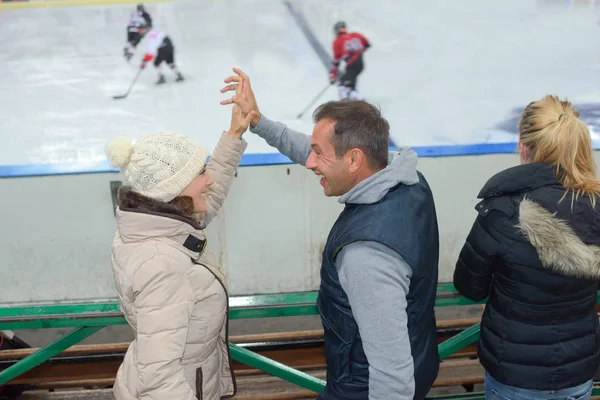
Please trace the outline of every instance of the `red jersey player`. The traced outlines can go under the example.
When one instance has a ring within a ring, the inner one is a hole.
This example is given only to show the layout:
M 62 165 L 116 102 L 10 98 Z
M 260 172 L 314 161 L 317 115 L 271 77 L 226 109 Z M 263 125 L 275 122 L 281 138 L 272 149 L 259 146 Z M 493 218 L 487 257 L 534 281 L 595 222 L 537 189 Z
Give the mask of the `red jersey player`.
M 348 99 L 363 100 L 363 96 L 356 91 L 357 78 L 364 68 L 363 54 L 370 45 L 369 41 L 361 34 L 355 32 L 347 33 L 346 22 L 340 21 L 334 25 L 334 32 L 336 37 L 333 43 L 333 55 L 332 66 L 330 76 L 330 83 L 335 84 L 338 78 L 338 69 L 341 61 L 344 61 L 346 66 L 345 71 L 339 80 L 339 85 L 338 89 L 341 100 Z

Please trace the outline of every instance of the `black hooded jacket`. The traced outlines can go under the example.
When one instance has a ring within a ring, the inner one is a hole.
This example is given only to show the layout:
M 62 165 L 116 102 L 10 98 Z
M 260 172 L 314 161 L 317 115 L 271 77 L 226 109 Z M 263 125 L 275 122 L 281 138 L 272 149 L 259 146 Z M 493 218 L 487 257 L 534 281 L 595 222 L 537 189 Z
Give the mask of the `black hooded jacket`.
M 559 183 L 552 166 L 534 163 L 512 167 L 497 174 L 488 181 L 477 197 L 484 199 L 476 206 L 478 215 L 459 257 L 454 275 L 454 283 L 458 291 L 469 298 L 479 301 L 489 297 L 482 321 L 478 352 L 481 363 L 496 380 L 507 385 L 536 390 L 557 390 L 575 386 L 592 379 L 600 364 L 600 334 L 598 318 L 595 307 L 600 276 L 600 199 L 594 209 L 587 194 L 576 198 Z

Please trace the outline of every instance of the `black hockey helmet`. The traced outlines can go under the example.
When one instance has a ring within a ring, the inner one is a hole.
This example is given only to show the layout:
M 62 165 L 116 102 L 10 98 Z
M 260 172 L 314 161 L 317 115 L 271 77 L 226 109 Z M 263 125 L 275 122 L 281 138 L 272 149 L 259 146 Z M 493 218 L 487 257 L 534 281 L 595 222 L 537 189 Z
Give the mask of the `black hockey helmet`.
M 144 5 L 140 3 L 141 4 L 138 4 L 136 8 L 138 10 L 136 11 L 143 12 L 145 11 Z
M 339 21 L 335 23 L 334 28 L 334 33 L 337 35 L 341 33 L 346 31 L 346 23 L 343 21 Z

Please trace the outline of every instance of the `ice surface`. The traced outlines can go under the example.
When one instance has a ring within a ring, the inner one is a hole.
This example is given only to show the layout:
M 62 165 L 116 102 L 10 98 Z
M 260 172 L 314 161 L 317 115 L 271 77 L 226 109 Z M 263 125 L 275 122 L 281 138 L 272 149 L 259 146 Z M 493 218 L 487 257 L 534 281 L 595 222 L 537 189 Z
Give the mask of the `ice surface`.
M 420 145 L 465 144 L 516 141 L 516 116 L 531 101 L 550 93 L 569 98 L 582 112 L 582 117 L 597 133 L 600 129 L 600 87 L 598 81 L 600 74 L 600 33 L 598 0 L 571 1 L 559 0 L 513 0 L 491 1 L 467 0 L 374 1 L 356 0 L 298 0 L 294 2 L 306 15 L 318 37 L 331 39 L 333 24 L 338 20 L 345 20 L 350 30 L 362 31 L 372 42 L 373 46 L 366 54 L 366 67 L 361 78 L 360 89 L 371 102 L 380 104 L 392 125 L 393 137 L 397 144 Z
M 133 138 L 158 130 L 178 131 L 192 136 L 212 149 L 221 133 L 229 127 L 230 107 L 218 103 L 227 96 L 220 93 L 224 78 L 232 74 L 231 68 L 236 65 L 249 73 L 264 113 L 310 133 L 312 126 L 309 116 L 305 121 L 296 121 L 296 115 L 323 86 L 326 75 L 321 63 L 282 3 L 269 1 L 241 2 L 181 2 L 175 3 L 152 3 L 148 7 L 157 27 L 165 28 L 176 48 L 176 63 L 186 78 L 186 82 L 176 83 L 170 70 L 164 69 L 169 84 L 156 88 L 157 74 L 150 64 L 142 74 L 129 97 L 116 101 L 111 96 L 126 92 L 139 64 L 140 50 L 129 66 L 122 56 L 126 24 L 133 5 L 0 10 L 0 93 L 0 129 L 3 139 L 0 149 L 0 164 L 91 162 L 105 160 L 104 145 L 114 135 L 127 135 Z M 276 152 L 261 139 L 248 134 L 248 153 Z
M 187 133 L 212 149 L 222 131 L 228 128 L 230 108 L 219 105 L 223 80 L 236 65 L 250 74 L 262 113 L 310 134 L 312 127 L 309 111 L 301 121 L 295 117 L 327 83 L 327 71 L 282 1 L 268 0 L 181 1 L 173 3 L 152 3 L 147 6 L 156 26 L 165 29 L 175 44 L 177 64 L 187 80 L 178 84 L 166 69 L 167 85 L 155 87 L 156 74 L 151 65 L 146 68 L 128 99 L 114 100 L 111 96 L 125 92 L 135 74 L 140 52 L 128 65 L 122 57 L 126 23 L 134 5 L 87 6 L 19 9 L 0 9 L 0 126 L 3 138 L 0 148 L 0 164 L 79 163 L 105 160 L 104 145 L 114 135 L 128 135 L 134 138 L 160 129 Z M 374 45 L 366 54 L 366 68 L 359 81 L 359 88 L 368 100 L 380 106 L 391 124 L 393 140 L 400 145 L 441 145 L 515 141 L 516 117 L 528 102 L 551 92 L 573 100 L 597 138 L 600 131 L 600 31 L 597 1 L 521 0 L 484 1 L 476 0 L 378 0 L 291 0 L 292 7 L 304 14 L 320 43 L 331 53 L 332 25 L 340 18 L 347 22 L 350 29 L 363 32 Z M 248 153 L 276 153 L 260 139 L 247 133 Z M 319 101 L 337 99 L 337 91 L 332 87 Z

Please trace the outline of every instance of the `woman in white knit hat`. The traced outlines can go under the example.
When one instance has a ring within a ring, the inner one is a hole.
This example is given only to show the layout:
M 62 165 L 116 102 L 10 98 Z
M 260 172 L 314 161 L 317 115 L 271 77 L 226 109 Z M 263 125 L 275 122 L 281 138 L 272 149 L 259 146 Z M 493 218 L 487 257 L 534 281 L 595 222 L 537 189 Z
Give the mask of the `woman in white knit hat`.
M 208 163 L 206 149 L 180 134 L 163 132 L 146 135 L 134 143 L 124 138 L 116 138 L 108 144 L 107 151 L 113 165 L 121 169 L 129 183 L 118 191 L 117 229 L 112 248 L 113 272 L 120 303 L 126 319 L 134 331 L 135 336 L 118 371 L 113 391 L 117 400 L 141 399 L 156 400 L 170 399 L 187 400 L 197 399 L 209 400 L 233 397 L 236 387 L 228 346 L 228 293 L 216 259 L 208 248 L 204 229 L 218 213 L 224 202 L 247 143 L 240 138 L 247 129 L 252 116 L 243 117 L 237 105 L 233 110 L 230 130 L 223 133 Z

